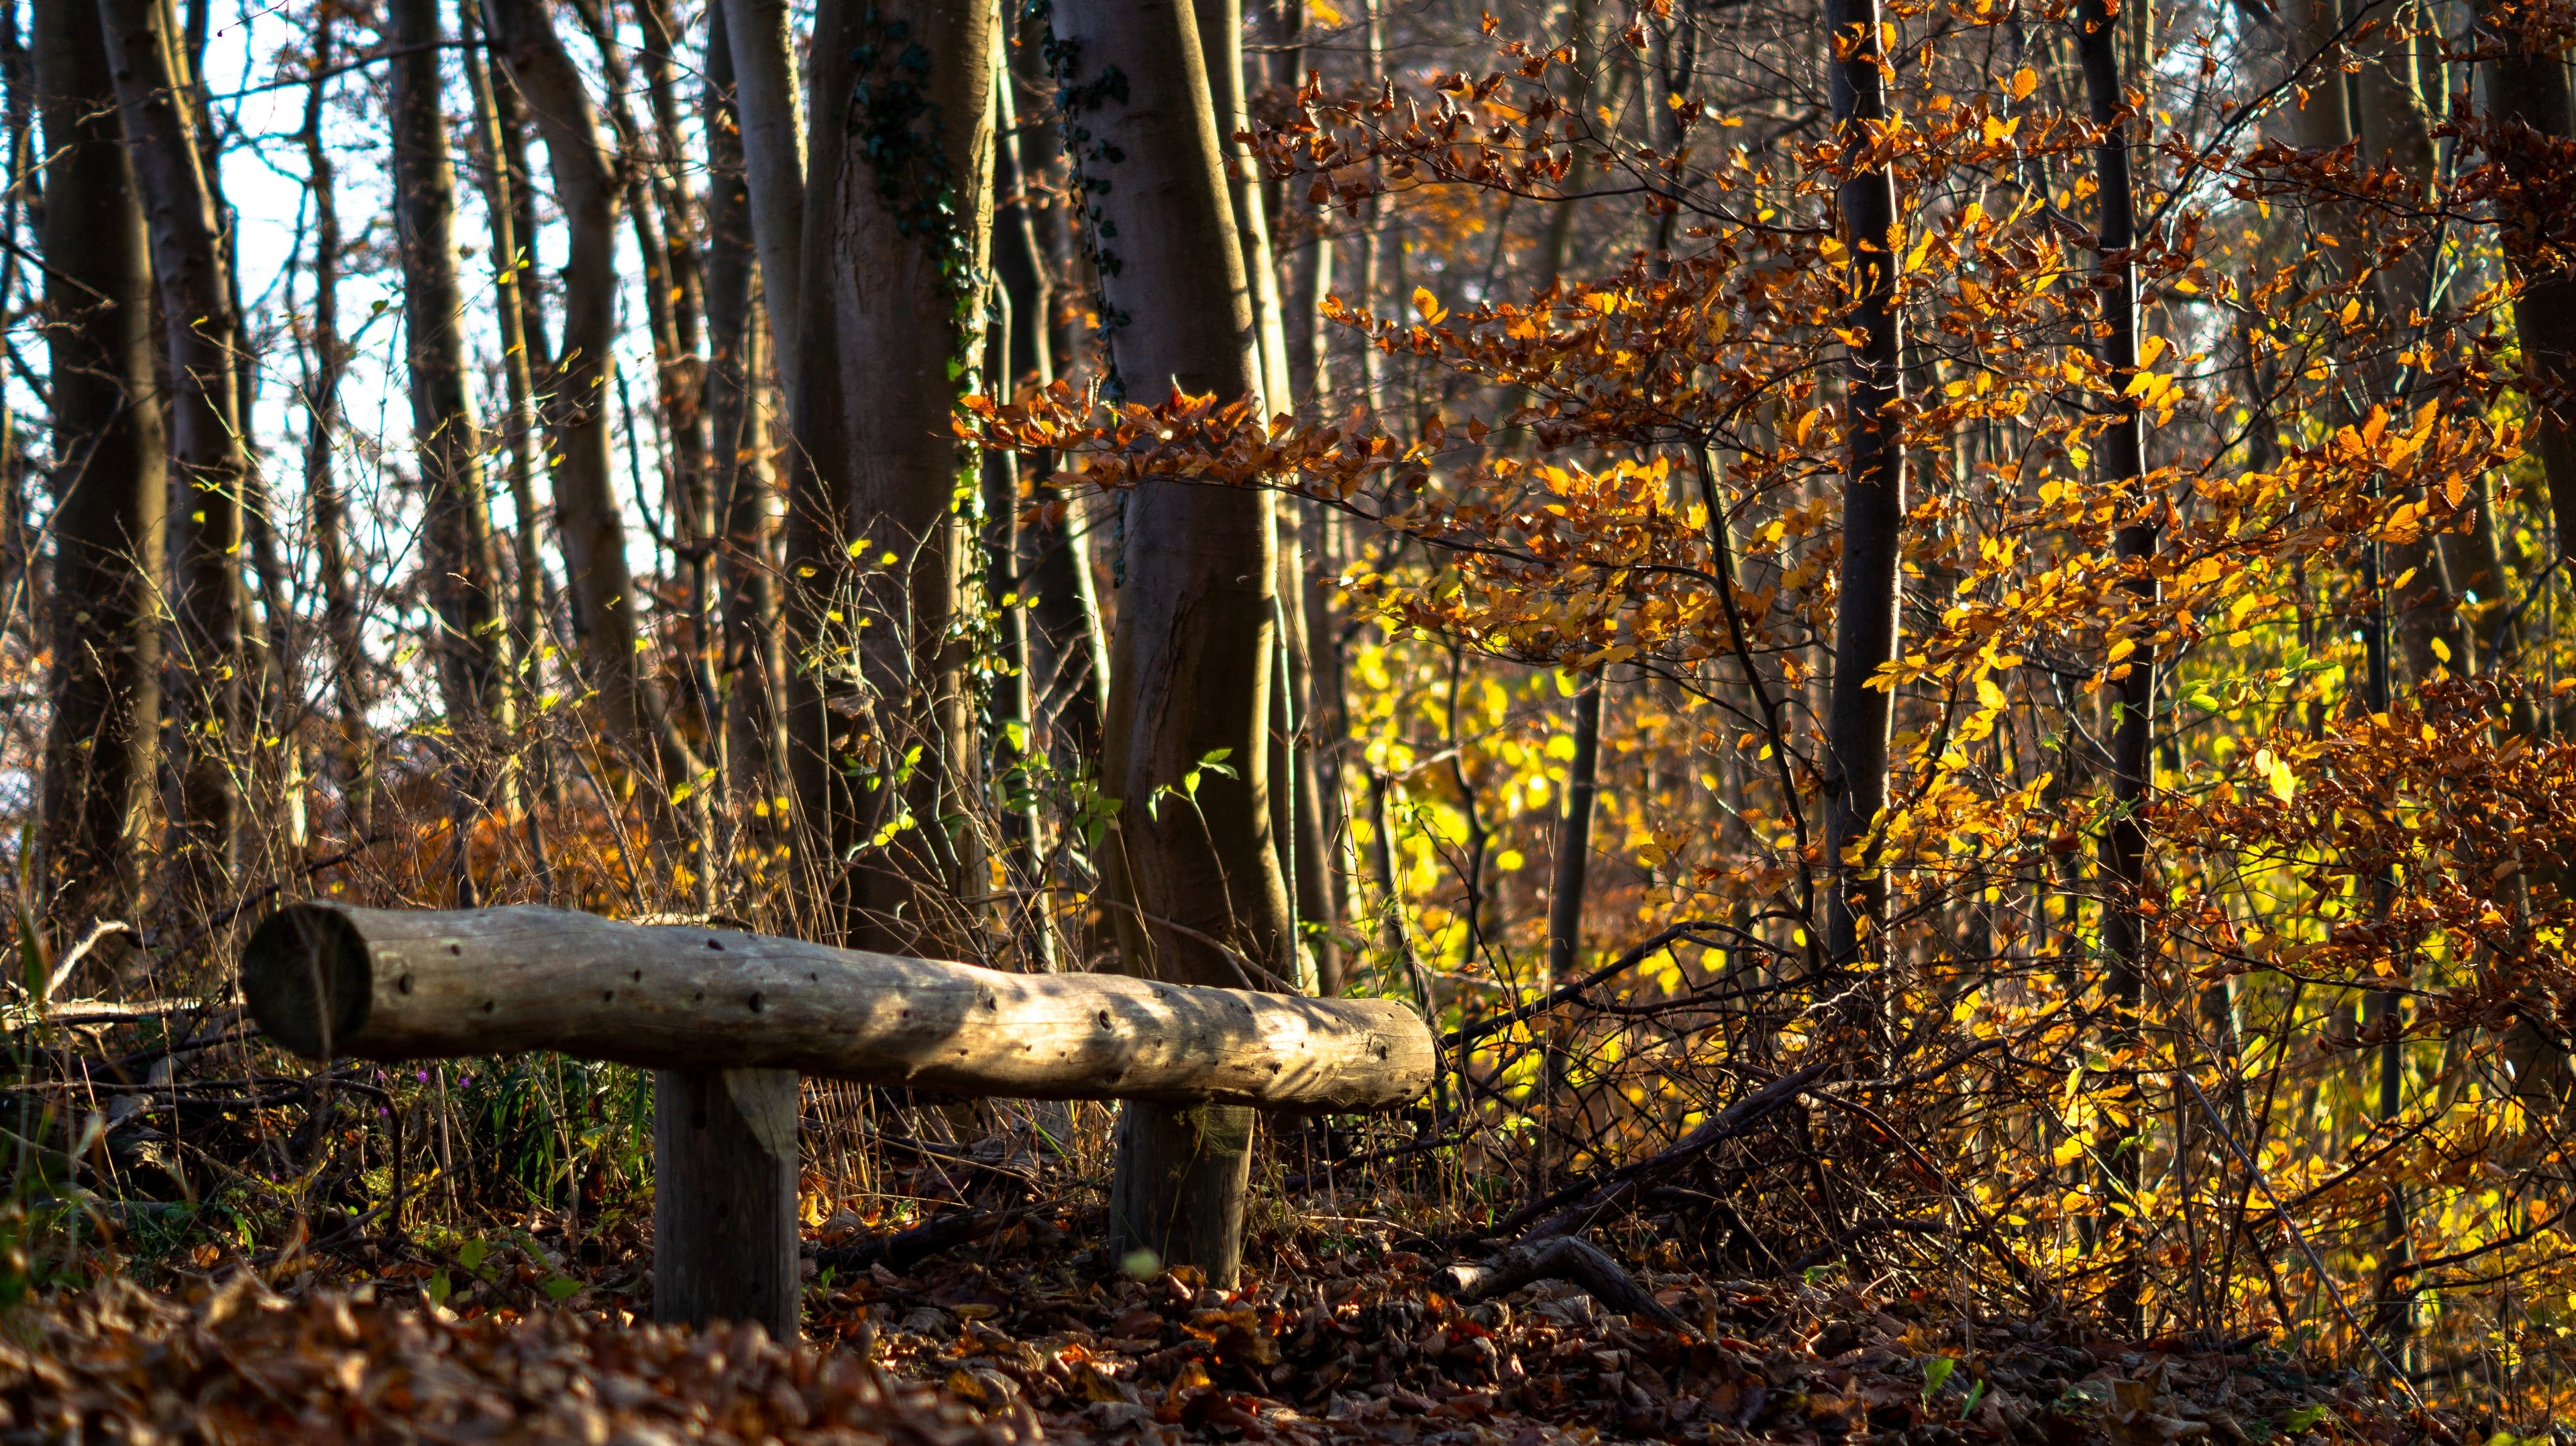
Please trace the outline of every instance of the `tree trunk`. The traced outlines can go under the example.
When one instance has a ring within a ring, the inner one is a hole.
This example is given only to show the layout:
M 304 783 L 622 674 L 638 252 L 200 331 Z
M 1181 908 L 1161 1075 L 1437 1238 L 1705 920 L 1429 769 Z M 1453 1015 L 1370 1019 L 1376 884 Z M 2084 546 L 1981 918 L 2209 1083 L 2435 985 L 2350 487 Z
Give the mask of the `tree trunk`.
M 1093 583 L 1092 521 L 1097 509 L 1068 496 L 1060 509 L 1025 527 L 1020 542 L 1023 573 L 1031 598 L 1033 654 L 1042 655 L 1042 670 L 1054 709 L 1047 719 L 1048 742 L 1068 775 L 1098 769 L 1107 672 L 1106 641 Z M 995 277 L 1008 291 L 1014 319 L 1013 377 L 1033 380 L 1041 389 L 1050 385 L 1074 363 L 1073 326 L 1059 326 L 1058 280 L 1067 250 L 1063 212 L 1033 203 L 1044 172 L 1054 164 L 1034 161 L 1018 133 L 1015 86 L 1049 93 L 1053 81 L 1005 66 L 1002 129 L 1006 175 L 997 176 L 997 196 L 1014 198 L 1010 206 L 996 209 Z M 1055 465 L 1051 454 L 1031 459 L 1032 482 L 1042 490 Z M 1035 59 L 1045 47 L 1043 27 L 1018 45 L 1019 56 Z
M 1897 654 L 1901 604 L 1900 539 L 1905 515 L 1905 456 L 1897 419 L 1903 396 L 1902 321 L 1893 304 L 1898 270 L 1884 242 L 1896 220 L 1893 168 L 1883 167 L 1845 179 L 1837 192 L 1841 230 L 1854 252 L 1854 292 L 1850 328 L 1866 333 L 1864 344 L 1849 349 L 1847 390 L 1848 464 L 1824 772 L 1825 956 L 1832 965 L 1849 966 L 1862 954 L 1864 929 L 1883 922 L 1887 883 L 1864 851 L 1885 798 L 1893 694 L 1872 679 Z M 1882 30 L 1878 0 L 1827 0 L 1830 45 L 1850 48 L 1830 61 L 1832 107 L 1838 131 L 1847 147 L 1865 147 L 1870 127 L 1886 119 L 1880 71 Z
M 717 687 L 724 702 L 723 753 L 727 790 L 738 819 L 769 816 L 768 801 L 778 790 L 780 757 L 775 741 L 777 637 L 771 544 L 774 480 L 769 464 L 754 309 L 757 302 L 753 218 L 735 99 L 737 83 L 724 11 L 747 0 L 723 0 L 724 9 L 712 15 L 706 49 L 704 124 L 709 150 L 705 281 L 710 347 L 706 384 L 713 453 L 712 489 L 724 531 L 720 573 L 724 635 Z
M 106 46 L 140 194 L 144 201 L 168 352 L 171 460 L 184 483 L 175 528 L 174 613 L 184 679 L 176 713 L 187 751 L 179 765 L 170 856 L 182 901 L 207 905 L 229 885 L 239 821 L 236 778 L 247 730 L 240 566 L 247 465 L 237 387 L 238 324 L 222 258 L 221 222 L 203 162 L 168 9 L 160 0 L 100 0 Z
M 539 716 L 547 658 L 555 652 L 549 623 L 552 588 L 540 551 L 543 527 L 535 480 L 541 464 L 542 426 L 537 414 L 535 378 L 548 355 L 542 321 L 526 284 L 533 274 L 533 246 L 521 218 L 530 211 L 524 134 L 511 118 L 517 111 L 516 89 L 496 86 L 478 0 L 458 0 L 467 81 L 477 109 L 469 134 L 482 179 L 496 290 L 494 309 L 502 346 L 500 363 L 509 413 L 507 483 L 512 501 L 512 649 L 519 667 L 520 721 L 538 725 L 530 732 L 531 785 L 548 800 L 562 803 L 562 781 L 552 762 Z M 527 819 L 534 861 L 541 879 L 549 873 L 537 814 L 531 801 Z
M 802 300 L 805 191 L 805 121 L 799 102 L 788 0 L 724 0 L 722 18 L 734 82 L 734 98 L 766 314 L 781 393 L 791 410 L 796 406 Z
M 843 704 L 810 767 L 828 767 L 856 783 L 846 814 L 836 808 L 832 858 L 844 861 L 848 938 L 864 946 L 968 956 L 984 947 L 971 900 L 990 892 L 977 789 L 968 639 L 960 623 L 975 551 L 971 516 L 977 456 L 949 431 L 956 400 L 980 374 L 984 275 L 990 249 L 992 120 L 998 13 L 981 0 L 908 0 L 896 5 L 826 4 L 813 47 L 815 111 L 807 221 L 795 475 L 809 479 L 795 503 L 804 544 L 793 568 L 800 587 L 831 592 L 797 607 L 799 656 L 854 656 Z
M 492 526 L 482 464 L 482 435 L 469 397 L 462 330 L 466 313 L 456 263 L 454 178 L 442 101 L 440 50 L 444 37 L 438 0 L 390 0 L 391 38 L 398 53 L 389 64 L 395 211 L 403 265 L 408 374 L 414 442 L 429 510 L 427 533 L 431 602 L 439 623 L 437 662 L 451 729 L 462 746 L 477 756 L 491 753 L 495 731 L 509 727 L 507 639 L 498 593 Z M 478 756 L 458 771 L 463 793 L 475 802 L 489 804 L 490 767 Z
M 1271 827 L 1292 909 L 1299 964 L 1293 975 L 1303 987 L 1321 987 L 1327 972 L 1318 954 L 1307 948 L 1307 926 L 1330 919 L 1312 768 L 1312 736 L 1309 730 L 1303 557 L 1300 532 L 1293 515 L 1275 519 L 1278 666 L 1274 670 L 1268 736 Z M 1237 135 L 1249 129 L 1241 0 L 1194 0 L 1194 15 L 1211 95 L 1260 350 L 1263 408 L 1272 414 L 1289 410 L 1294 389 L 1261 167 Z M 1338 958 L 1329 972 L 1338 988 Z
M 549 433 L 557 523 L 575 626 L 607 739 L 637 767 L 676 744 L 641 676 L 636 594 L 625 550 L 624 512 L 614 489 L 608 406 L 619 280 L 614 263 L 619 194 L 612 157 L 583 81 L 538 0 L 491 0 L 492 39 L 533 114 L 549 157 L 570 246 L 563 275 L 563 332 L 559 363 L 552 370 Z M 681 772 L 665 756 L 665 775 Z
M 1291 968 L 1290 912 L 1270 832 L 1266 738 L 1275 626 L 1276 547 L 1267 492 L 1197 486 L 1171 478 L 1147 480 L 1125 498 L 1124 563 L 1105 752 L 1107 793 L 1121 801 L 1112 855 L 1127 884 L 1121 946 L 1129 972 L 1186 982 L 1275 986 Z M 1071 0 L 1054 10 L 1069 134 L 1090 215 L 1115 395 L 1157 402 L 1172 388 L 1230 398 L 1262 395 L 1256 317 L 1226 189 L 1221 143 L 1193 17 L 1173 0 Z M 1112 1235 L 1126 1247 L 1199 1268 L 1222 1289 L 1237 1277 L 1250 1121 L 1230 1111 L 1130 1109 L 1112 1189 Z
M 84 0 L 36 0 L 31 20 L 35 81 L 47 161 L 41 243 L 47 259 L 44 311 L 49 346 L 55 497 L 51 675 L 54 710 L 45 746 L 42 810 L 47 913 L 70 924 L 132 908 L 139 893 L 158 755 L 162 530 L 167 496 L 164 423 L 152 350 L 152 276 L 144 219 L 123 135 L 98 8 Z
M 2535 443 L 2549 491 L 2560 556 L 2576 559 L 2576 412 L 2576 299 L 2576 273 L 2543 264 L 2535 242 L 2546 228 L 2545 218 L 2505 217 L 2504 237 L 2508 258 L 2524 287 L 2515 304 L 2515 327 L 2522 351 L 2526 386 L 2534 403 Z M 2576 135 L 2576 105 L 2572 105 L 2564 57 L 2555 49 L 2531 47 L 2521 26 L 2487 17 L 2482 29 L 2506 48 L 2489 75 L 2489 114 L 2495 122 L 2519 122 L 2544 141 L 2564 141 Z M 2509 150 L 2505 158 L 2517 184 L 2546 195 L 2555 181 L 2530 173 L 2541 147 Z
M 2149 950 L 2141 902 L 2146 879 L 2147 830 L 2142 815 L 2152 788 L 2157 667 L 2152 643 L 2139 648 L 2102 691 L 2115 716 L 2109 728 L 2112 813 L 2101 848 L 2109 896 L 2102 925 L 2112 1008 L 2108 1041 L 2115 1052 L 2136 1047 Z M 2094 286 L 2109 333 L 2101 341 L 2102 358 L 2121 387 L 2139 370 L 2137 270 L 2130 252 L 2136 243 L 2129 127 L 2119 121 L 2125 104 L 2118 51 L 2119 33 L 2103 0 L 2081 0 L 2077 41 L 2091 122 L 2108 130 L 2096 153 L 2100 220 L 2095 248 L 2101 259 Z M 2114 539 L 2115 556 L 2125 564 L 2144 565 L 2158 546 L 2158 530 L 2140 485 L 2146 473 L 2144 414 L 2124 399 L 2123 410 L 2101 435 L 2097 455 L 2102 484 L 2118 498 L 2119 510 L 2141 520 L 2125 521 Z M 2114 1200 L 2136 1199 L 2145 1140 L 2134 1126 L 2118 1129 L 2105 1148 Z M 2125 1266 L 2113 1285 L 2108 1309 L 2134 1333 L 2140 1330 L 2140 1280 L 2135 1266 Z M 2121 584 L 2136 608 L 2151 609 L 2159 592 L 2153 578 L 2142 576 Z
M 313 60 L 316 76 L 309 84 L 302 130 L 314 224 L 313 307 L 309 341 L 311 368 L 305 397 L 308 416 L 303 478 L 323 602 L 323 632 L 330 656 L 343 747 L 342 786 L 348 824 L 354 837 L 372 832 L 376 785 L 373 729 L 368 719 L 369 691 L 353 582 L 359 566 L 351 554 L 345 497 L 339 488 L 334 449 L 341 420 L 340 393 L 348 358 L 338 319 L 339 281 L 345 243 L 339 219 L 337 168 L 322 128 L 325 82 L 318 77 L 331 66 L 334 51 L 328 10 L 317 16 Z

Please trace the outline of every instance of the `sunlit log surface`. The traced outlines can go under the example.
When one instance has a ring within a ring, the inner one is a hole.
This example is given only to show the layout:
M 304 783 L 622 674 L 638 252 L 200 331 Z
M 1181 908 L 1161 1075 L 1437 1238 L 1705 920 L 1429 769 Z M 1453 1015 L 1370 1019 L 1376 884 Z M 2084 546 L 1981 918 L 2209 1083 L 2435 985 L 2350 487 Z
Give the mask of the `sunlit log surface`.
M 1348 1111 L 1394 1108 L 1418 1098 L 1433 1077 L 1436 1047 L 1420 1019 L 1393 1000 L 1313 998 L 1169 984 L 1101 974 L 1021 975 L 714 928 L 636 925 L 535 905 L 464 911 L 394 911 L 302 902 L 279 910 L 257 929 L 244 949 L 242 975 L 247 1001 L 267 1034 L 306 1056 L 393 1060 L 544 1050 L 656 1068 L 766 1068 L 967 1095 L 1068 1099 L 1213 1100 L 1278 1108 Z

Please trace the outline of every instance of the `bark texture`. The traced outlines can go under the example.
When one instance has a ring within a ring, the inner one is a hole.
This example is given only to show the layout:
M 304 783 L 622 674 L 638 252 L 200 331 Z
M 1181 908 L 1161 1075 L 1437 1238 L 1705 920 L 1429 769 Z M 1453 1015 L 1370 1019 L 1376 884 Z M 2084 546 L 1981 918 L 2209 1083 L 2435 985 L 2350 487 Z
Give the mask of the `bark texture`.
M 781 388 L 793 406 L 800 333 L 805 192 L 805 125 L 796 78 L 788 0 L 724 0 L 721 19 L 727 39 L 753 232 Z
M 395 210 L 404 272 L 408 371 L 414 443 L 429 504 L 430 596 L 439 624 L 437 663 L 451 726 L 465 739 L 488 739 L 490 729 L 508 725 L 508 643 L 499 595 L 492 523 L 481 460 L 481 430 L 470 398 L 463 333 L 465 314 L 454 235 L 455 180 L 442 104 L 440 0 L 390 0 L 392 42 L 398 53 L 390 64 Z M 477 782 L 467 790 L 479 798 L 487 785 Z
M 716 680 L 723 703 L 723 764 L 728 796 L 741 811 L 776 794 L 783 751 L 776 742 L 777 648 L 773 543 L 775 490 L 762 405 L 765 387 L 755 311 L 758 300 L 752 209 L 736 100 L 738 88 L 725 17 L 730 5 L 712 15 L 707 44 L 704 119 L 710 157 L 705 278 L 709 351 L 706 385 L 712 444 L 712 491 L 723 531 L 720 574 L 723 596 L 723 639 Z
M 1123 583 L 1112 664 L 1103 780 L 1121 804 L 1111 857 L 1126 886 L 1120 927 L 1124 967 L 1139 975 L 1194 983 L 1275 986 L 1293 972 L 1291 916 L 1270 827 L 1267 733 L 1276 641 L 1276 552 L 1268 494 L 1153 478 L 1124 497 Z M 1227 188 L 1217 123 L 1192 12 L 1171 0 L 1073 0 L 1054 9 L 1060 90 L 1093 237 L 1108 350 L 1117 392 L 1156 401 L 1173 389 L 1232 398 L 1262 394 L 1256 319 Z M 1203 1113 L 1184 1119 L 1139 1110 L 1125 1124 L 1112 1200 L 1113 1236 L 1230 1286 L 1239 1268 L 1240 1207 L 1250 1123 Z
M 2109 725 L 2112 814 L 2102 844 L 2102 865 L 2112 893 L 2102 924 L 2113 1013 L 2109 1026 L 2114 1049 L 2136 1043 L 2149 945 L 2139 902 L 2146 878 L 2147 828 L 2142 814 L 2154 781 L 2154 718 L 2158 669 L 2151 641 L 2138 649 L 2102 692 L 2114 713 Z M 2099 217 L 2094 292 L 2109 332 L 2101 341 L 2101 357 L 2121 387 L 2139 370 L 2138 303 L 2130 126 L 2125 125 L 2118 28 L 2103 0 L 2082 0 L 2077 13 L 2077 42 L 2090 118 L 2107 137 L 2096 151 Z M 2124 401 L 2125 410 L 2102 432 L 2096 454 L 2103 481 L 2131 516 L 2115 536 L 2115 556 L 2124 563 L 2142 565 L 2156 552 L 2159 534 L 2141 485 L 2146 473 L 2144 414 Z M 2122 1132 L 2106 1146 L 2114 1200 L 2136 1198 L 2143 1143 Z M 2109 1310 L 2135 1330 L 2140 1281 L 2126 1272 L 2112 1287 Z M 2151 577 L 2139 576 L 2122 585 L 2137 607 L 2151 608 L 2159 590 Z
M 1048 1099 L 1117 1098 L 1363 1111 L 1401 1106 L 1423 1092 L 1435 1063 L 1433 1040 L 1420 1019 L 1394 1000 L 1318 1000 L 1236 990 L 1196 989 L 1114 975 L 1017 974 L 718 929 L 639 926 L 536 905 L 461 911 L 393 911 L 308 903 L 284 908 L 260 925 L 242 954 L 245 997 L 271 1037 L 309 1057 L 399 1060 L 539 1049 L 657 1068 L 768 1068 L 962 1094 Z
M 178 763 L 169 857 L 178 889 L 208 902 L 229 884 L 239 815 L 237 778 L 247 734 L 241 564 L 248 473 L 238 389 L 238 321 L 223 262 L 222 227 L 180 58 L 187 53 L 161 0 L 101 0 L 99 11 L 126 139 L 148 224 L 167 353 L 170 461 L 179 474 L 179 513 L 173 520 L 173 596 L 181 681 L 175 709 L 186 751 Z
M 977 457 L 950 432 L 955 403 L 980 375 L 985 275 L 990 255 L 993 82 L 999 16 L 979 0 L 915 0 L 873 5 L 831 0 L 817 16 L 815 58 L 796 425 L 796 584 L 813 593 L 796 608 L 798 651 L 832 698 L 829 710 L 800 709 L 808 733 L 797 750 L 814 798 L 826 799 L 847 938 L 868 947 L 967 954 L 983 948 L 972 899 L 990 892 L 962 608 L 976 564 Z M 818 810 L 800 804 L 812 829 Z
M 55 708 L 46 740 L 42 816 L 49 912 L 72 922 L 128 908 L 138 890 L 158 752 L 162 527 L 166 505 L 165 432 L 154 372 L 150 257 L 97 8 L 85 0 L 38 0 L 32 15 L 34 75 L 47 164 L 42 239 L 47 264 L 44 306 L 53 420 L 55 557 L 51 691 Z

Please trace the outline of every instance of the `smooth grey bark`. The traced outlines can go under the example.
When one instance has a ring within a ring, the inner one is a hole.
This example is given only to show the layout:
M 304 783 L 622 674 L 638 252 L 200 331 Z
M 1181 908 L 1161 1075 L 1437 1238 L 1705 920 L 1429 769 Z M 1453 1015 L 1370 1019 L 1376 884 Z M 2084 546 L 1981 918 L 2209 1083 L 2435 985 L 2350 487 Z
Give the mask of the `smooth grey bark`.
M 1864 927 L 1883 922 L 1887 883 L 1866 852 L 1875 820 L 1885 803 L 1893 694 L 1872 682 L 1879 668 L 1895 658 L 1899 641 L 1906 457 L 1897 419 L 1904 395 L 1902 317 L 1893 307 L 1897 261 L 1885 244 L 1896 219 L 1894 171 L 1881 167 L 1844 178 L 1836 192 L 1839 227 L 1853 248 L 1853 293 L 1849 324 L 1867 337 L 1847 355 L 1846 416 L 1849 449 L 1824 767 L 1825 958 L 1833 966 L 1847 966 L 1861 957 Z M 1886 119 L 1880 69 L 1882 28 L 1878 0 L 1827 0 L 1831 93 L 1836 130 L 1847 147 L 1865 147 L 1869 124 Z
M 493 531 L 482 463 L 482 432 L 471 401 L 463 336 L 465 309 L 455 246 L 455 181 L 442 102 L 440 0 L 390 0 L 391 37 L 398 54 L 389 62 L 395 214 L 403 266 L 408 379 L 415 451 L 428 501 L 429 595 L 439 622 L 436 660 L 451 728 L 479 751 L 510 726 L 508 639 L 499 593 Z M 458 780 L 468 798 L 489 803 L 490 769 L 477 761 Z
M 1121 801 L 1111 856 L 1124 881 L 1120 925 L 1124 969 L 1188 983 L 1276 985 L 1293 970 L 1291 914 L 1270 829 L 1267 727 L 1275 635 L 1276 546 L 1267 492 L 1147 479 L 1124 498 L 1124 585 L 1119 601 L 1104 769 L 1108 793 Z M 1088 208 L 1116 390 L 1138 401 L 1158 401 L 1172 388 L 1231 399 L 1262 394 L 1256 318 L 1228 194 L 1218 127 L 1193 15 L 1174 0 L 1073 0 L 1054 9 L 1067 133 Z M 1237 1274 L 1251 1120 L 1215 1106 L 1185 1110 L 1133 1109 L 1124 1122 L 1112 1199 L 1112 1237 L 1230 1287 Z
M 162 540 L 167 491 L 164 420 L 155 377 L 152 278 L 145 223 L 127 152 L 97 6 L 85 0 L 36 0 L 31 17 L 33 71 L 46 163 L 41 242 L 46 259 L 44 309 L 53 433 L 52 715 L 45 743 L 41 813 L 48 913 L 71 922 L 128 909 L 139 894 L 159 749 Z
M 795 652 L 837 696 L 840 712 L 799 703 L 794 766 L 806 777 L 844 782 L 798 790 L 809 829 L 827 817 L 847 937 L 864 946 L 971 957 L 983 944 L 972 900 L 989 893 L 963 614 L 975 557 L 976 453 L 950 431 L 955 405 L 980 375 L 984 279 L 990 252 L 996 10 L 982 0 L 910 0 L 885 5 L 829 0 L 817 16 L 797 404 L 791 490 Z
M 1274 520 L 1277 580 L 1279 666 L 1274 673 L 1268 733 L 1271 828 L 1289 890 L 1300 967 L 1292 977 L 1330 993 L 1338 990 L 1339 960 L 1327 970 L 1319 949 L 1329 941 L 1332 915 L 1319 821 L 1320 796 L 1314 785 L 1306 618 L 1303 611 L 1305 568 L 1301 537 L 1293 512 Z M 1260 351 L 1263 409 L 1270 414 L 1289 410 L 1294 391 L 1278 273 L 1271 244 L 1267 197 L 1261 167 L 1240 135 L 1249 129 L 1242 0 L 1194 0 L 1193 11 L 1210 90 Z M 1327 930 L 1310 943 L 1308 926 L 1319 923 Z
M 796 81 L 790 10 L 787 0 L 723 0 L 722 17 L 734 81 L 734 97 L 766 313 L 781 392 L 792 409 L 797 395 L 795 375 L 801 351 L 804 220 L 806 177 L 806 125 Z
M 167 353 L 170 461 L 180 478 L 182 503 L 170 518 L 175 566 L 172 589 L 182 683 L 174 712 L 185 747 L 178 764 L 168 857 L 182 897 L 209 903 L 230 885 L 240 822 L 237 780 L 248 729 L 244 682 L 250 670 L 242 632 L 244 499 L 249 477 L 238 391 L 239 325 L 224 266 L 221 219 L 206 171 L 170 11 L 160 0 L 100 0 L 99 11 L 125 134 L 147 220 Z

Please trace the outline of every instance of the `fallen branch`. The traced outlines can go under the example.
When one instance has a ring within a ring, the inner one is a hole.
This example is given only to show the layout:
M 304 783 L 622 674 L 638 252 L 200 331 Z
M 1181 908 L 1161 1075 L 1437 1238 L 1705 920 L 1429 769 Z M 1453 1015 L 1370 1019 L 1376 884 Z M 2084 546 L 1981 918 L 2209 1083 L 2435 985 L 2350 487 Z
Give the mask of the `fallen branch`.
M 863 1273 L 878 1263 L 900 1275 L 931 1257 L 994 1235 L 1020 1217 L 1025 1211 L 972 1211 L 952 1212 L 908 1228 L 846 1246 L 828 1246 L 817 1249 L 814 1256 L 818 1268 L 830 1268 L 844 1275 Z
M 1650 1186 L 1725 1140 L 1735 1137 L 1791 1101 L 1832 1066 L 1830 1061 L 1820 1061 L 1754 1090 L 1667 1149 L 1647 1159 L 1568 1186 L 1526 1206 L 1506 1219 L 1493 1233 L 1502 1237 L 1520 1236 L 1531 1221 L 1546 1217 L 1543 1223 L 1525 1230 L 1530 1240 L 1572 1235 L 1598 1218 L 1625 1210 Z
M 1686 1330 L 1686 1322 L 1659 1301 L 1604 1251 L 1575 1235 L 1562 1235 L 1518 1242 L 1480 1263 L 1452 1265 L 1440 1272 L 1439 1280 L 1456 1297 L 1473 1302 L 1508 1293 L 1536 1280 L 1557 1279 L 1574 1283 L 1609 1310 L 1626 1315 L 1641 1315 L 1676 1333 Z

